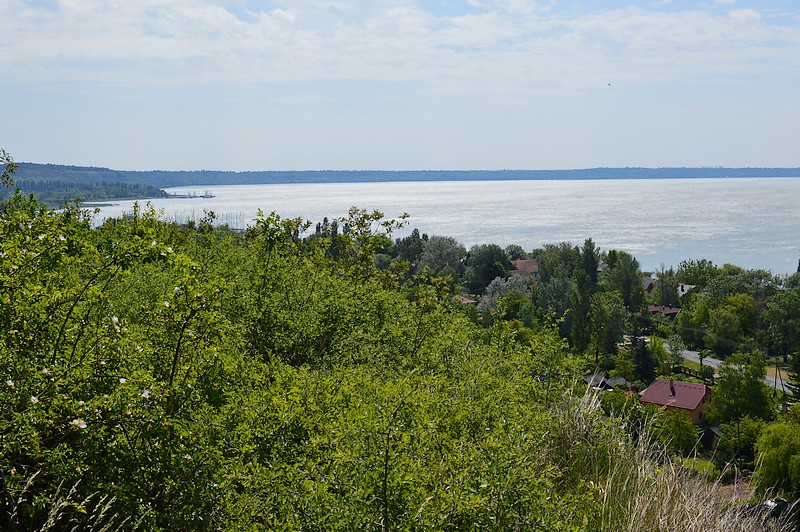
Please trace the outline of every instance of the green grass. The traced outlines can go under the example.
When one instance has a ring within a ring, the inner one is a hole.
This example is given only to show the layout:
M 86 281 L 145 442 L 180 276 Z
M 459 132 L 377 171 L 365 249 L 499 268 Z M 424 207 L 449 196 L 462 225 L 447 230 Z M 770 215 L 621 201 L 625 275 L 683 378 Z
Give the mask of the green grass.
M 699 458 L 685 458 L 683 461 L 683 466 L 696 472 L 704 476 L 711 481 L 716 480 L 720 475 L 718 468 L 711 462 L 707 460 Z

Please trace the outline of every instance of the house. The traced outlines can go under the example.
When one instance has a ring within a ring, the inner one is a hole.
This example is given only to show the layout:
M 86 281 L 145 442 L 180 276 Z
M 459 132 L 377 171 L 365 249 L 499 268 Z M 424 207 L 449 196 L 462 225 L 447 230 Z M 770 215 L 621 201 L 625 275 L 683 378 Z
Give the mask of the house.
M 659 314 L 669 319 L 674 320 L 681 311 L 681 307 L 676 307 L 665 305 L 648 305 L 648 311 L 651 315 L 655 314 Z
M 586 384 L 594 389 L 601 390 L 610 390 L 614 388 L 607 384 L 605 376 L 598 374 L 592 374 L 585 376 L 583 380 Z
M 599 374 L 591 374 L 584 377 L 584 382 L 588 385 L 595 389 L 602 390 L 612 390 L 619 386 L 622 386 L 629 389 L 632 383 L 621 377 L 619 377 L 608 379 L 603 375 Z
M 689 414 L 693 423 L 697 425 L 705 422 L 704 415 L 710 404 L 711 391 L 709 387 L 703 384 L 690 383 L 671 379 L 659 378 L 640 393 L 640 401 L 644 404 L 653 404 L 665 408 L 670 408 L 683 410 Z
M 683 282 L 680 282 L 677 287 L 677 291 L 678 297 L 682 297 L 691 290 L 695 288 L 697 286 L 695 285 L 687 284 Z
M 470 298 L 463 295 L 457 295 L 453 297 L 456 301 L 464 305 L 477 305 L 478 301 Z
M 511 262 L 513 269 L 510 273 L 517 276 L 524 278 L 532 276 L 536 277 L 539 273 L 539 267 L 537 259 L 524 259 L 522 260 L 512 260 Z

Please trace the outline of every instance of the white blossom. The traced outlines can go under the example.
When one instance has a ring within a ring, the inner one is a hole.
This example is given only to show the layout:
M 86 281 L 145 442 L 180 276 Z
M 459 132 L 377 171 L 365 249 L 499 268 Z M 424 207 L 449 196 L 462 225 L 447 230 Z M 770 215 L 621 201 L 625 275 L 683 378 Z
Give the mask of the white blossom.
M 146 389 L 142 392 L 141 397 L 145 399 L 151 398 L 150 397 L 150 391 L 147 389 Z
M 85 421 L 79 418 L 78 418 L 71 420 L 71 424 L 76 427 L 82 429 L 86 429 L 87 425 Z
M 37 404 L 39 401 L 37 397 L 32 395 L 30 400 L 32 404 Z
M 14 386 L 14 384 L 13 380 L 10 379 L 6 381 L 6 385 L 12 387 Z
M 119 380 L 120 383 L 123 384 L 127 382 L 127 379 L 124 377 L 120 377 Z

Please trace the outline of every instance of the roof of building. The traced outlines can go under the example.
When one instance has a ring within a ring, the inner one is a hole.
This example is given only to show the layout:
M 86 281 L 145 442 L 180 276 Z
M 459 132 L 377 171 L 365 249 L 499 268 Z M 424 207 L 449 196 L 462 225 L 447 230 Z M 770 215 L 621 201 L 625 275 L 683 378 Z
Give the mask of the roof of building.
M 511 273 L 524 276 L 534 275 L 538 274 L 539 270 L 538 261 L 535 259 L 522 259 L 520 260 L 512 260 L 511 263 L 514 269 Z
M 694 410 L 702 403 L 703 399 L 709 392 L 709 388 L 704 384 L 691 383 L 669 379 L 660 378 L 655 381 L 642 392 L 640 397 L 642 402 L 656 404 L 662 406 L 668 406 L 690 410 Z
M 680 307 L 667 306 L 657 305 L 648 305 L 648 311 L 652 314 L 660 314 L 667 317 L 674 317 L 678 315 L 681 311 Z
M 623 378 L 622 377 L 608 378 L 601 374 L 590 374 L 585 376 L 583 380 L 586 384 L 598 389 L 613 389 L 621 385 L 630 386 L 630 382 Z
M 472 305 L 477 304 L 477 300 L 475 300 L 465 296 L 459 294 L 455 296 L 455 299 L 459 302 L 465 305 Z
M 695 288 L 697 286 L 695 285 L 687 284 L 682 282 L 680 283 L 679 283 L 677 288 L 678 296 L 681 297 L 691 290 Z
M 598 374 L 590 374 L 584 377 L 584 381 L 586 384 L 596 388 L 606 388 L 606 379 L 604 375 Z
M 605 380 L 607 381 L 605 382 L 613 388 L 623 385 L 629 387 L 631 386 L 631 383 L 623 377 L 616 377 Z

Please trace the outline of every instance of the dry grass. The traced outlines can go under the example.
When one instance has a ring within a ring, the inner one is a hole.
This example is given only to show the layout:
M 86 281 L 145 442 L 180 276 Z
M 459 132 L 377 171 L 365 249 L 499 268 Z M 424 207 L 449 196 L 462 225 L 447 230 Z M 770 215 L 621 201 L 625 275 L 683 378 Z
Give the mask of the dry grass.
M 795 530 L 788 522 L 767 519 L 764 510 L 743 505 L 743 498 L 751 495 L 749 488 L 743 493 L 738 482 L 732 488 L 719 482 L 710 482 L 673 459 L 645 432 L 635 444 L 602 416 L 596 392 L 588 392 L 581 400 L 567 398 L 558 416 L 563 426 L 557 432 L 549 459 L 555 458 L 561 468 L 565 468 L 567 481 L 575 484 L 580 478 L 595 491 L 598 511 L 592 529 L 614 531 L 724 531 Z

